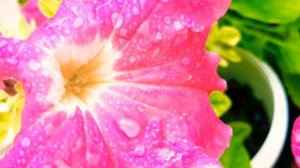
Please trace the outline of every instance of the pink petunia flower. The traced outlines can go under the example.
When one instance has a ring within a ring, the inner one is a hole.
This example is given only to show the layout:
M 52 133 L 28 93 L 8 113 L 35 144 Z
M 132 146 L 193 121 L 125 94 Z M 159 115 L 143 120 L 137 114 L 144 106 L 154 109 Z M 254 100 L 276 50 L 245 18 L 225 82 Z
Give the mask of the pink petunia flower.
M 0 75 L 1 79 L 12 78 L 22 83 L 26 94 L 26 102 L 22 115 L 22 127 L 11 148 L 0 162 L 1 167 L 108 167 L 221 167 L 218 159 L 228 144 L 232 134 L 231 129 L 217 118 L 210 105 L 208 95 L 213 90 L 223 90 L 226 86 L 225 81 L 219 78 L 216 69 L 220 58 L 205 51 L 205 42 L 211 26 L 228 8 L 229 0 L 149 0 L 145 1 L 129 0 L 101 0 L 71 1 L 65 0 L 54 18 L 46 21 L 25 41 L 1 38 L 0 43 Z
M 298 166 L 300 166 L 300 117 L 298 117 L 295 121 L 293 126 L 292 135 L 292 151 L 295 158 L 295 161 Z

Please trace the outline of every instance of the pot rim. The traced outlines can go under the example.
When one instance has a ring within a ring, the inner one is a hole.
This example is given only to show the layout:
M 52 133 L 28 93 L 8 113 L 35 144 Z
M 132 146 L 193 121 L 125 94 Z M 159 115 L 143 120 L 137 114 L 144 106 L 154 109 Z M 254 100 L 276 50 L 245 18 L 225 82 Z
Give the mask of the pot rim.
M 259 150 L 252 159 L 251 162 L 252 167 L 257 168 L 261 168 L 272 167 L 276 163 L 284 145 L 286 139 L 288 128 L 288 120 L 289 116 L 288 111 L 288 106 L 287 99 L 284 88 L 276 73 L 265 63 L 251 55 L 245 59 L 249 59 L 263 72 L 265 77 L 269 81 L 267 81 L 273 94 L 273 117 L 271 123 L 270 129 L 266 138 L 263 144 Z
M 261 147 L 251 160 L 251 166 L 254 168 L 266 168 L 273 167 L 276 163 L 280 154 L 285 143 L 286 138 L 288 130 L 288 120 L 289 116 L 288 111 L 288 106 L 287 99 L 284 88 L 280 80 L 275 72 L 268 65 L 251 54 L 241 49 L 237 48 L 236 49 L 240 54 L 241 58 L 241 62 L 235 63 L 230 63 L 229 67 L 221 68 L 220 73 L 229 79 L 234 79 L 238 80 L 241 84 L 245 84 L 249 85 L 252 89 L 255 96 L 260 101 L 261 101 L 266 109 L 268 115 L 270 127 L 269 131 Z M 266 97 L 271 97 L 267 100 Z

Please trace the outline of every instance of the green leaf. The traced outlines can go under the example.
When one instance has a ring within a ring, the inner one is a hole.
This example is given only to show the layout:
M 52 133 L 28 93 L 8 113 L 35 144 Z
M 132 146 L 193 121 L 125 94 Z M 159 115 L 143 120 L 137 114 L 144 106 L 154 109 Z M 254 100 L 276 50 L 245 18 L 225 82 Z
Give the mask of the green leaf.
M 241 34 L 238 29 L 235 28 L 231 26 L 222 26 L 219 30 L 218 35 L 218 39 L 225 44 L 229 45 L 230 46 L 235 46 L 240 42 L 241 38 Z
M 268 23 L 276 23 L 283 24 L 294 21 L 295 20 L 300 16 L 300 0 L 233 0 L 230 9 L 237 11 L 237 12 L 245 17 L 249 18 L 254 19 Z
M 214 91 L 210 96 L 210 101 L 212 105 L 214 110 L 216 113 L 218 117 L 220 117 L 226 113 L 229 109 L 231 107 L 232 103 L 230 99 L 225 93 L 218 91 Z
M 45 17 L 49 18 L 53 17 L 56 13 L 62 1 L 63 0 L 38 0 L 38 7 L 41 12 Z
M 240 121 L 234 121 L 236 122 L 231 122 L 229 125 L 232 127 L 233 131 L 233 136 L 232 141 L 242 144 L 250 135 L 252 131 L 252 128 L 250 124 L 246 122 Z
M 295 24 L 294 25 L 290 25 L 288 28 L 288 32 L 287 37 L 284 41 L 284 45 L 279 46 L 280 48 L 281 54 L 278 61 L 277 61 L 279 64 L 281 68 L 282 72 L 287 73 L 295 73 L 300 74 L 300 37 L 299 32 L 300 26 L 299 26 Z
M 18 1 L 21 6 L 25 4 L 28 0 L 18 0 Z
M 250 156 L 248 153 L 246 148 L 242 145 L 238 143 L 231 143 L 230 148 L 227 149 L 224 153 L 220 159 L 220 161 L 224 168 L 249 168 L 251 167 L 250 162 Z
M 234 62 L 240 62 L 241 58 L 238 53 L 235 49 L 234 47 L 240 42 L 241 38 L 241 33 L 235 27 L 229 26 L 222 26 L 220 29 L 217 24 L 215 25 L 214 25 L 208 38 L 206 47 L 208 51 L 212 51 L 217 53 L 221 55 L 222 61 L 221 59 L 220 65 L 224 67 L 227 67 L 229 61 Z
M 219 52 L 219 53 L 223 59 L 225 59 L 232 62 L 240 62 L 241 60 L 241 58 L 238 51 L 237 52 L 236 48 L 232 47 L 228 47 L 224 46 L 223 47 Z
M 228 26 L 223 26 L 220 28 L 219 29 L 218 24 L 215 24 L 212 28 L 211 32 L 208 39 L 207 44 L 208 47 L 212 46 L 216 44 L 221 43 L 228 46 L 235 46 L 240 42 L 241 38 L 241 34 L 238 29 L 234 28 L 236 27 Z
M 244 122 L 236 121 L 238 122 L 231 122 L 229 125 L 232 127 L 233 131 L 233 138 L 231 139 L 230 146 L 229 148 L 225 150 L 224 154 L 221 156 L 220 161 L 222 164 L 224 168 L 250 168 L 250 156 L 247 150 L 243 144 L 247 137 L 248 138 L 251 133 L 251 127 L 248 123 Z
M 294 104 L 299 108 L 300 108 L 300 88 L 299 90 L 300 82 L 300 74 L 283 74 L 283 79 L 288 92 Z

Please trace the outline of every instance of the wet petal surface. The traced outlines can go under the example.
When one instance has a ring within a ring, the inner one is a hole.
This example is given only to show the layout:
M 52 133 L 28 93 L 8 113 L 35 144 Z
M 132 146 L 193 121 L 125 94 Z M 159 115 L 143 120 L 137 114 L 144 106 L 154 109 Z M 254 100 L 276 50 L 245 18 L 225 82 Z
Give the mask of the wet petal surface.
M 292 150 L 295 160 L 296 163 L 299 167 L 300 163 L 300 118 L 298 117 L 295 121 L 293 126 L 292 133 Z
M 221 167 L 217 160 L 227 146 L 231 135 L 231 129 L 218 119 L 209 104 L 208 95 L 213 90 L 225 88 L 225 82 L 217 76 L 216 69 L 219 60 L 217 56 L 205 52 L 204 46 L 211 25 L 226 11 L 229 1 L 171 1 L 116 1 L 84 1 L 78 2 L 65 0 L 62 4 L 56 16 L 39 27 L 27 41 L 16 41 L 9 39 L 0 39 L 0 75 L 2 79 L 12 78 L 23 84 L 26 95 L 26 103 L 23 111 L 21 132 L 15 139 L 14 146 L 0 162 L 4 167 L 39 167 L 43 166 L 56 167 L 200 167 L 206 166 Z

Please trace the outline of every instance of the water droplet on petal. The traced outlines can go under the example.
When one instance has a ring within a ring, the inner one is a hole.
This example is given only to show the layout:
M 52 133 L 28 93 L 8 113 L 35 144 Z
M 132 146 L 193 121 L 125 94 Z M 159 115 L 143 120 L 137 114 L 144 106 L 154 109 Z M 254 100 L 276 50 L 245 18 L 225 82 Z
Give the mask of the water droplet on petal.
M 22 140 L 21 145 L 24 147 L 26 147 L 30 146 L 30 142 L 31 143 L 29 138 L 26 137 Z
M 135 63 L 136 62 L 136 58 L 133 56 L 132 55 L 129 59 L 130 64 L 131 63 Z
M 22 156 L 24 155 L 24 151 L 21 150 L 19 153 L 21 157 Z
M 120 16 L 116 14 L 116 15 L 112 17 L 115 17 L 111 19 L 114 19 L 113 24 L 115 21 L 115 25 L 114 28 L 116 29 L 120 28 L 123 22 L 123 20 L 122 16 Z
M 7 48 L 9 52 L 12 52 L 13 50 L 14 49 L 10 46 Z
M 162 159 L 168 161 L 169 161 L 175 156 L 175 152 L 170 150 L 166 148 L 162 149 L 161 148 L 158 152 L 158 156 Z
M 137 145 L 132 152 L 132 154 L 136 155 L 137 156 L 143 156 L 145 152 L 145 146 L 142 144 L 138 145 Z
M 14 65 L 18 63 L 18 60 L 17 59 L 9 58 L 7 60 L 8 64 L 9 63 L 13 65 Z
M 138 112 L 142 112 L 141 113 L 145 111 L 144 107 L 141 107 L 141 106 L 137 108 Z
M 83 23 L 83 22 L 82 18 L 77 18 L 73 23 L 73 27 L 76 28 L 80 27 Z
M 126 36 L 127 34 L 127 29 L 123 28 L 121 28 L 120 33 L 121 36 Z
M 170 24 L 171 22 L 171 18 L 170 17 L 166 17 L 165 16 L 164 21 L 166 24 Z
M 195 26 L 197 27 L 193 27 L 192 30 L 196 32 L 200 32 L 204 30 L 206 28 L 203 26 Z
M 153 52 L 153 56 L 157 56 L 160 52 L 160 48 L 158 47 L 154 49 Z
M 139 133 L 141 129 L 140 125 L 135 121 L 131 119 L 126 118 L 128 119 L 123 118 L 123 119 L 120 120 L 119 123 L 120 128 L 127 136 L 131 138 L 136 137 Z
M 28 62 L 28 65 L 31 70 L 35 71 L 39 70 L 41 66 L 40 63 L 34 60 L 32 60 Z
M 162 39 L 162 36 L 160 32 L 158 32 L 155 37 L 155 39 L 160 40 Z
M 177 30 L 179 30 L 183 28 L 183 25 L 179 22 L 181 21 L 175 21 L 174 24 L 174 28 Z
M 64 32 L 66 34 L 70 34 L 71 33 L 70 29 L 65 29 Z
M 186 57 L 182 59 L 181 62 L 183 65 L 188 65 L 190 63 L 190 59 L 187 57 Z
M 133 14 L 135 15 L 139 15 L 140 11 L 139 8 L 135 7 L 133 9 Z
M 97 165 L 99 162 L 100 156 L 96 154 L 91 154 L 93 153 L 88 152 L 86 157 L 87 161 L 88 164 L 92 166 L 97 166 Z

